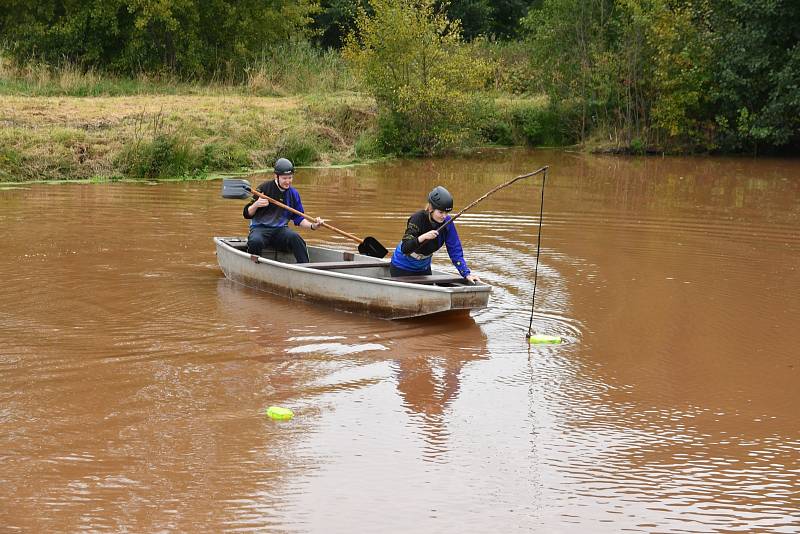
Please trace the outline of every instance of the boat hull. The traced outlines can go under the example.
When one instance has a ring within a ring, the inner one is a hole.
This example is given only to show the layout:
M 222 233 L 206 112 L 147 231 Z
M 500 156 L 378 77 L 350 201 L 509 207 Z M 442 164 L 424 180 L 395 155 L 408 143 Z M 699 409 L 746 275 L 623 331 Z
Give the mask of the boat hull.
M 290 254 L 270 250 L 257 257 L 246 252 L 246 239 L 215 237 L 216 255 L 221 269 L 227 278 L 242 285 L 293 299 L 302 299 L 322 304 L 341 310 L 366 314 L 386 319 L 401 319 L 439 313 L 486 308 L 492 287 L 485 284 L 470 285 L 459 283 L 449 283 L 442 285 L 427 285 L 403 282 L 396 279 L 389 280 L 389 262 L 357 254 L 333 250 L 322 247 L 308 247 L 312 264 L 296 264 Z M 343 262 L 342 269 L 330 267 L 337 262 Z M 364 267 L 357 267 L 357 263 L 364 263 Z M 447 273 L 433 273 L 443 276 Z M 320 268 L 309 267 L 317 264 Z

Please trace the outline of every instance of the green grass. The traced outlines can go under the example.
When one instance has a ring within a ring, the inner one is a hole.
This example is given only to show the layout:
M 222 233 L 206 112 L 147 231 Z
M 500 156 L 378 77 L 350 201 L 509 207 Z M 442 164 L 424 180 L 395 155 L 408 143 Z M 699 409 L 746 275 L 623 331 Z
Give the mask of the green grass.
M 189 82 L 168 74 L 150 75 L 144 73 L 131 77 L 84 68 L 73 63 L 65 62 L 57 66 L 33 61 L 24 65 L 15 65 L 0 47 L 0 95 L 99 97 L 146 95 L 239 95 L 272 96 L 301 95 L 318 93 L 326 94 L 359 90 L 357 81 L 337 51 L 315 49 L 308 41 L 294 39 L 263 50 L 261 57 L 246 68 L 244 73 L 236 79 L 218 79 Z
M 0 97 L 0 116 L 8 125 L 0 130 L 0 182 L 22 182 L 60 180 L 198 178 L 214 172 L 240 172 L 271 167 L 277 157 L 289 157 L 299 165 L 325 165 L 347 163 L 358 159 L 354 146 L 357 138 L 375 126 L 374 103 L 369 97 L 344 92 L 336 95 L 283 98 L 233 95 L 209 96 L 166 95 L 85 98 L 8 96 Z

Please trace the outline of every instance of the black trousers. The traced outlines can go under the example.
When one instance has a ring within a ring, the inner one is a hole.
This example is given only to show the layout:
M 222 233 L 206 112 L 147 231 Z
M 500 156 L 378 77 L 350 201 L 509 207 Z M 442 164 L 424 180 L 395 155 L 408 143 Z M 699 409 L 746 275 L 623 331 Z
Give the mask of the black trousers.
M 305 242 L 300 235 L 287 226 L 274 228 L 258 226 L 251 229 L 248 238 L 248 250 L 250 254 L 260 255 L 264 248 L 271 246 L 277 250 L 287 252 L 291 251 L 294 255 L 297 263 L 309 263 L 309 257 L 307 247 Z

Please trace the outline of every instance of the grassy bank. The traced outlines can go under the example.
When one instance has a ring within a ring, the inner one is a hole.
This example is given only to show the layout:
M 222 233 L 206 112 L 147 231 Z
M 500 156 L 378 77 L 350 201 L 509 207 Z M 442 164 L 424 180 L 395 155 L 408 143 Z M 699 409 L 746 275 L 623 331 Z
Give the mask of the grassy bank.
M 0 182 L 23 182 L 43 180 L 90 179 L 111 180 L 124 178 L 153 179 L 202 176 L 209 173 L 269 168 L 277 157 L 287 156 L 299 165 L 325 165 L 349 163 L 388 155 L 376 149 L 377 111 L 372 98 L 356 93 L 336 93 L 323 96 L 261 97 L 230 93 L 226 94 L 190 95 L 142 95 L 91 97 L 0 96 Z M 484 145 L 554 145 L 562 142 L 544 99 L 520 99 L 488 98 L 485 107 L 476 111 L 475 129 L 466 147 Z
M 125 177 L 155 179 L 169 177 L 196 176 L 213 171 L 234 171 L 268 167 L 280 155 L 290 157 L 300 165 L 311 163 L 328 164 L 348 162 L 374 156 L 364 152 L 362 139 L 374 125 L 375 111 L 373 102 L 366 97 L 345 93 L 319 97 L 306 96 L 286 97 L 159 95 L 84 98 L 0 96 L 0 182 L 19 181 L 98 178 L 112 179 Z
M 292 41 L 274 47 L 247 70 L 244 79 L 187 82 L 168 75 L 125 77 L 84 69 L 68 62 L 56 66 L 33 62 L 18 66 L 0 51 L 0 182 L 44 180 L 141 178 L 150 179 L 200 176 L 206 173 L 259 169 L 270 166 L 277 156 L 288 156 L 300 164 L 328 164 L 350 162 L 373 157 L 368 139 L 376 123 L 376 109 L 372 99 L 355 91 L 357 85 L 338 54 L 317 50 L 304 41 Z
M 246 80 L 190 83 L 167 77 L 124 78 L 82 69 L 67 63 L 56 67 L 33 63 L 16 67 L 0 54 L 0 183 L 60 180 L 164 179 L 267 168 L 280 156 L 290 157 L 298 165 L 344 164 L 393 155 L 393 147 L 381 142 L 381 125 L 375 100 L 360 90 L 338 54 L 318 51 L 302 43 L 290 43 L 248 70 Z M 478 99 L 469 112 L 468 129 L 456 151 L 484 145 L 568 145 L 571 140 L 560 131 L 558 118 L 543 98 L 510 97 L 495 88 Z

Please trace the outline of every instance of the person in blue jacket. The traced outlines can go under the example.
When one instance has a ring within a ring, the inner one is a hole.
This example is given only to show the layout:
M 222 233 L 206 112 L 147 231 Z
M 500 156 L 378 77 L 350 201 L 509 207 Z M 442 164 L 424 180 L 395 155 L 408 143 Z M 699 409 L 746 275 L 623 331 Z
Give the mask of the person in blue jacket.
M 289 219 L 297 226 L 316 230 L 324 221 L 317 217 L 313 223 L 299 215 L 294 214 L 269 202 L 265 199 L 254 195 L 252 200 L 243 209 L 243 217 L 250 220 L 250 231 L 248 237 L 248 250 L 251 254 L 260 255 L 263 249 L 269 246 L 282 251 L 291 251 L 294 255 L 297 263 L 309 263 L 309 258 L 306 243 L 298 233 L 288 227 Z M 276 161 L 274 169 L 275 177 L 258 185 L 257 190 L 271 198 L 299 211 L 304 212 L 299 193 L 292 185 L 294 170 L 292 162 L 284 157 Z
M 443 186 L 437 186 L 428 194 L 428 202 L 425 208 L 412 214 L 408 219 L 406 230 L 391 259 L 390 274 L 395 277 L 431 274 L 432 255 L 444 245 L 453 264 L 461 276 L 473 283 L 480 282 L 479 278 L 472 274 L 463 256 L 462 246 L 454 222 L 439 230 L 450 218 L 447 214 L 453 207 L 453 197 Z

